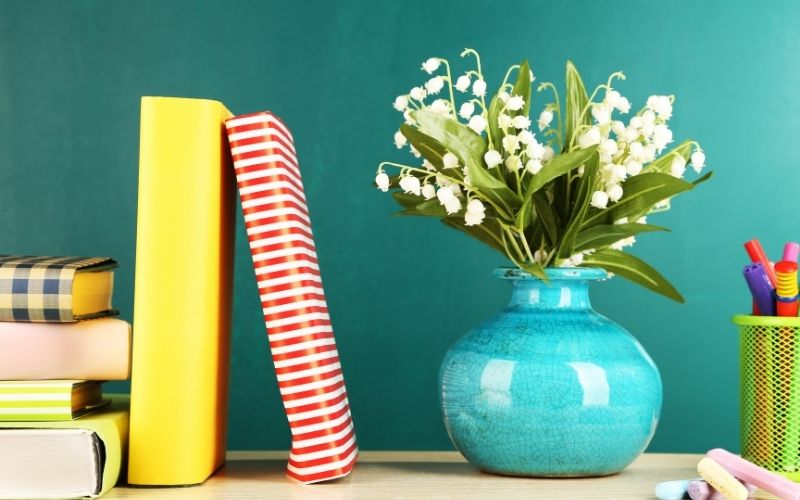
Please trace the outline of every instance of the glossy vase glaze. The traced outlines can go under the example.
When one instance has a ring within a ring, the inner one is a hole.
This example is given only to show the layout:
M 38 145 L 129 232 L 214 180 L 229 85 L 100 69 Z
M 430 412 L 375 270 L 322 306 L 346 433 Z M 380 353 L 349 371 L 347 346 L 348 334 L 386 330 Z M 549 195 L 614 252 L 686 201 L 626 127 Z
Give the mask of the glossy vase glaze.
M 558 477 L 597 476 L 617 473 L 630 464 L 649 444 L 658 423 L 662 400 L 662 385 L 658 370 L 639 342 L 620 326 L 594 311 L 589 301 L 588 282 L 607 278 L 604 270 L 590 268 L 547 269 L 549 284 L 519 270 L 498 269 L 495 274 L 513 284 L 512 298 L 508 307 L 478 326 L 454 344 L 446 354 L 440 372 L 441 407 L 448 434 L 458 450 L 473 464 L 487 472 L 511 475 Z

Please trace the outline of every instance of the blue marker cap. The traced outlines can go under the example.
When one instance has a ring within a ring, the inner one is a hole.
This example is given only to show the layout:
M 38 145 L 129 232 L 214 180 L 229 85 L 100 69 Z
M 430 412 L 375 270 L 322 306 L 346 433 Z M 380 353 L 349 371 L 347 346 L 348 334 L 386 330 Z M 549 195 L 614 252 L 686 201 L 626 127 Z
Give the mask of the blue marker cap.
M 743 273 L 749 287 L 754 300 L 762 316 L 775 316 L 776 312 L 776 308 L 774 298 L 774 290 L 763 266 L 760 262 L 744 266 Z

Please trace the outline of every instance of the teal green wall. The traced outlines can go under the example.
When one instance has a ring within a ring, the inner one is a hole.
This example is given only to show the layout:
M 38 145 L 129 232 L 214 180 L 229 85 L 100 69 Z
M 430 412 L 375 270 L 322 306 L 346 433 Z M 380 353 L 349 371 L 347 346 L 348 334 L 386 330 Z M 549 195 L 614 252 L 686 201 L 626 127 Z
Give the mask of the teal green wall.
M 491 83 L 496 85 L 506 67 L 527 56 L 539 78 L 560 81 L 566 59 L 574 59 L 589 86 L 622 69 L 629 77 L 618 88 L 638 107 L 651 92 L 677 94 L 673 127 L 677 138 L 692 137 L 701 141 L 717 177 L 652 220 L 672 228 L 674 232 L 644 236 L 633 251 L 661 269 L 686 296 L 687 305 L 677 305 L 617 279 L 593 288 L 596 308 L 625 326 L 639 338 L 661 369 L 665 390 L 662 420 L 651 451 L 702 451 L 715 445 L 738 449 L 737 346 L 730 315 L 748 309 L 747 294 L 739 272 L 746 259 L 740 243 L 756 235 L 775 256 L 786 238 L 800 239 L 796 215 L 800 172 L 800 67 L 798 63 L 800 3 L 794 2 L 623 2 L 467 1 L 326 2 L 62 1 L 0 1 L 0 253 L 107 254 L 120 260 L 115 298 L 123 318 L 131 319 L 135 240 L 139 98 L 147 94 L 222 99 L 236 114 L 271 108 L 295 131 L 327 292 L 362 449 L 450 449 L 438 412 L 436 374 L 446 346 L 503 305 L 510 290 L 490 274 L 503 260 L 487 248 L 430 220 L 392 218 L 393 200 L 371 187 L 375 166 L 381 159 L 401 159 L 391 140 L 400 121 L 390 105 L 396 95 L 423 81 L 420 63 L 431 55 L 456 58 L 464 46 L 480 49 Z M 281 449 L 289 442 L 268 350 L 241 221 L 237 231 L 234 327 L 229 439 L 231 449 Z

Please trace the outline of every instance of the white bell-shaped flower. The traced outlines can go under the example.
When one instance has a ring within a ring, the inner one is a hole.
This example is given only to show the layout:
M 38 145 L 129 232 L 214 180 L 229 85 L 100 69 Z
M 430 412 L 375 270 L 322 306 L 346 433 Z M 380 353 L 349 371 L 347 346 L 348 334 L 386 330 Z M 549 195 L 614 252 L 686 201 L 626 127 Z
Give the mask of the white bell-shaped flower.
M 400 178 L 399 184 L 401 188 L 406 193 L 413 194 L 419 196 L 421 193 L 421 187 L 420 182 L 418 178 L 414 176 L 405 176 Z
M 428 94 L 437 94 L 442 89 L 444 85 L 444 81 L 442 77 L 436 76 L 427 81 L 425 85 L 425 88 Z
M 426 60 L 422 65 L 422 69 L 430 74 L 437 70 L 440 66 L 440 59 L 433 57 Z
M 603 209 L 607 207 L 609 199 L 609 197 L 607 193 L 603 191 L 595 191 L 591 197 L 590 204 L 596 208 Z
M 676 154 L 674 156 L 670 166 L 670 171 L 671 175 L 677 178 L 682 178 L 685 172 L 686 168 L 686 162 L 682 155 Z
M 473 115 L 470 119 L 467 126 L 477 133 L 480 134 L 486 129 L 487 123 L 485 118 L 481 115 Z
M 474 103 L 470 102 L 464 102 L 461 106 L 459 112 L 459 116 L 467 120 L 474 114 L 475 108 Z
M 398 111 L 405 111 L 408 106 L 408 96 L 404 95 L 397 96 L 393 104 L 394 108 Z
M 396 148 L 400 149 L 406 145 L 407 144 L 407 140 L 405 136 L 399 131 L 397 131 L 394 135 L 394 143 L 396 147 Z
M 479 79 L 474 82 L 472 88 L 474 96 L 475 95 L 478 97 L 482 97 L 486 94 L 486 90 L 487 86 L 485 81 Z
M 378 189 L 384 192 L 388 191 L 390 185 L 390 181 L 389 177 L 386 173 L 381 171 L 376 175 L 375 182 Z
M 461 92 L 465 92 L 469 89 L 471 81 L 469 75 L 461 75 L 457 80 L 456 85 L 455 83 L 455 88 Z
M 501 155 L 497 150 L 489 149 L 484 155 L 484 160 L 486 164 L 489 169 L 493 168 L 500 164 L 503 160 Z
M 705 153 L 701 150 L 697 150 L 693 152 L 690 158 L 691 165 L 695 171 L 695 172 L 699 173 L 705 164 Z
M 540 131 L 549 126 L 554 118 L 553 112 L 548 109 L 544 109 L 546 110 L 542 111 L 538 119 L 538 127 Z
M 454 154 L 450 152 L 446 152 L 442 158 L 443 165 L 445 169 L 453 168 L 457 168 L 459 164 L 458 157 Z

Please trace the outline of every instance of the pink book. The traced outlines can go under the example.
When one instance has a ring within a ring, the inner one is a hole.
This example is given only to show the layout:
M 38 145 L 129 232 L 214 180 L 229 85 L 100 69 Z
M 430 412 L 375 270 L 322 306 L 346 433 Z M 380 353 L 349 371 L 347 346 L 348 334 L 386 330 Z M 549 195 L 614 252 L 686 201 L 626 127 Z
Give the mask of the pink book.
M 124 380 L 129 377 L 130 365 L 131 325 L 122 320 L 113 318 L 102 318 L 72 323 L 42 323 L 0 322 L 0 380 L 47 380 L 58 379 L 95 380 Z

